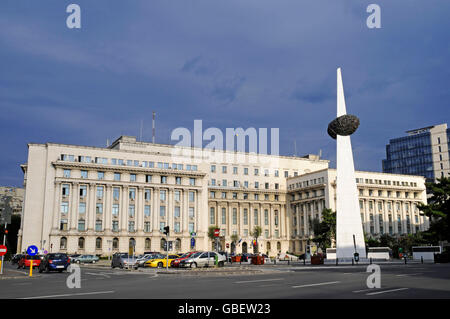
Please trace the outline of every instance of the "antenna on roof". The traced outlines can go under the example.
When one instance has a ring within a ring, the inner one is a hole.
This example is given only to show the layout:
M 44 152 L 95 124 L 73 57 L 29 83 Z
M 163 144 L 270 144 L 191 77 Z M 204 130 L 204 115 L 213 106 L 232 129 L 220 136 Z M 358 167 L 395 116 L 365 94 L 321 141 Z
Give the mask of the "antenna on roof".
M 153 111 L 152 129 L 152 143 L 155 143 L 155 112 Z
M 141 119 L 140 134 L 140 142 L 142 142 L 142 138 L 143 126 L 143 119 Z
M 297 156 L 297 149 L 296 140 L 294 140 L 294 156 Z

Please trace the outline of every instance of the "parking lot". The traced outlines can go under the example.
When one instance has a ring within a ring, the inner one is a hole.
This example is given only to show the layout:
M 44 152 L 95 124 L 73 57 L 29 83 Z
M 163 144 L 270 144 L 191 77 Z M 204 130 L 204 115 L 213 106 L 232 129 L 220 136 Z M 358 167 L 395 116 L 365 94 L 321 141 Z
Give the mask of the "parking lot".
M 327 298 L 450 298 L 450 264 L 381 264 L 381 288 L 368 289 L 366 282 L 368 277 L 367 265 L 347 265 L 335 266 L 327 265 L 313 266 L 300 263 L 279 263 L 275 265 L 227 264 L 223 268 L 189 269 L 174 269 L 140 268 L 139 270 L 111 269 L 106 262 L 101 263 L 81 265 L 81 288 L 68 288 L 67 280 L 71 273 L 43 273 L 33 272 L 33 277 L 27 277 L 28 270 L 23 270 L 6 263 L 5 270 L 8 275 L 15 274 L 8 279 L 0 280 L 0 298 L 50 299 L 55 298 L 118 298 L 183 299 L 187 298 L 216 299 L 232 298 L 237 299 L 255 299 L 266 298 L 270 299 Z

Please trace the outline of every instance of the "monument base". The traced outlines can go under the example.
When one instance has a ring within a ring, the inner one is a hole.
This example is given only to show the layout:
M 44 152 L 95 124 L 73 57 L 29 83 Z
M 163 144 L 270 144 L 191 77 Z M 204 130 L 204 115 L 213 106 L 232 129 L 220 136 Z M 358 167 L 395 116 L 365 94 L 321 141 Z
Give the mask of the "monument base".
M 358 262 L 356 262 L 352 259 L 354 258 L 339 258 L 337 261 L 338 261 L 338 265 L 343 264 L 352 264 L 352 262 L 353 260 L 353 264 L 357 265 L 360 264 L 368 264 L 370 263 L 370 259 L 366 258 L 360 258 Z M 330 258 L 328 258 L 324 260 L 324 264 L 332 265 L 333 264 L 335 265 L 336 263 L 336 258 L 332 259 Z

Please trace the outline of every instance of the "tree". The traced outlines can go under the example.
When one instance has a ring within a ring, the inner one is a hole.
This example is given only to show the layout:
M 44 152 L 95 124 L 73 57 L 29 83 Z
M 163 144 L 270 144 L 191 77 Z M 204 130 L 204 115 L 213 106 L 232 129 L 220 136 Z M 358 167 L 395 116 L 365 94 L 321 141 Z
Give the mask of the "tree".
M 262 232 L 262 228 L 259 226 L 255 226 L 251 234 L 253 236 L 256 241 L 256 246 L 253 247 L 255 247 L 254 250 L 255 253 L 258 253 L 258 244 L 257 242 L 259 237 L 261 236 Z
M 322 219 L 321 223 L 316 217 L 312 222 L 312 228 L 314 232 L 314 236 L 313 241 L 316 242 L 323 252 L 325 252 L 327 247 L 331 247 L 332 243 L 336 236 L 336 213 L 330 209 L 324 208 L 322 212 Z
M 421 215 L 424 215 L 430 218 L 430 227 L 427 231 L 423 232 L 423 238 L 427 240 L 431 243 L 437 244 L 438 241 L 450 241 L 450 178 L 446 177 L 437 179 L 437 183 L 426 183 L 427 191 L 431 196 L 428 201 L 429 205 L 418 204 L 418 209 L 422 212 Z

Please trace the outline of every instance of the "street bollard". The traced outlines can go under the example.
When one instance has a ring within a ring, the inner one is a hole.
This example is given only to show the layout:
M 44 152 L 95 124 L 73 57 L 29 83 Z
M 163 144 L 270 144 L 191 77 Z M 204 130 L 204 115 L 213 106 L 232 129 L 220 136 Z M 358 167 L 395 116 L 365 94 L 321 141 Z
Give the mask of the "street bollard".
M 372 257 L 370 257 L 369 262 L 370 260 L 370 264 L 372 264 Z
M 31 260 L 30 263 L 30 269 L 29 276 L 32 277 L 33 264 L 33 260 Z
M 274 265 L 276 265 L 276 258 L 274 258 Z
M 423 265 L 423 256 L 421 256 L 421 262 Z
M 354 258 L 352 258 L 352 267 L 354 264 Z
M 288 265 L 290 265 L 290 258 L 288 258 Z
M 336 258 L 336 267 L 338 264 L 338 258 Z
M 303 258 L 303 265 L 306 265 L 306 258 Z
M 404 260 L 406 266 L 407 263 L 407 259 L 405 255 Z

